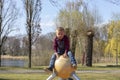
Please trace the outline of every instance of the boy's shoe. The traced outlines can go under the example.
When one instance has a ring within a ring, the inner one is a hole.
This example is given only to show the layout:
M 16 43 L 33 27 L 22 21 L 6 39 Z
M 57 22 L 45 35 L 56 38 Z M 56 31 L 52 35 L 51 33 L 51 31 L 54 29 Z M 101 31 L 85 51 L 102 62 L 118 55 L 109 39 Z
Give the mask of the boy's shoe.
M 53 72 L 53 68 L 49 67 L 50 68 L 46 68 L 45 71 L 48 72 Z
M 72 78 L 68 78 L 68 80 L 74 80 Z
M 77 68 L 77 64 L 72 64 L 72 66 L 75 70 Z

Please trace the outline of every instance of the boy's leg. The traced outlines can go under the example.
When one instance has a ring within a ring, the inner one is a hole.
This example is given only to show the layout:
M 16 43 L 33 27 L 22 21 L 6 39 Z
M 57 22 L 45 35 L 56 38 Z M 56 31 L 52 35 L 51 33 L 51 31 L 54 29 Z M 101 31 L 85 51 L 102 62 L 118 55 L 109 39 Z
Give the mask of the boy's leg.
M 74 68 L 75 65 L 75 68 L 77 64 L 75 58 L 70 50 L 69 52 L 68 50 L 68 57 L 69 57 L 71 62 Z
M 53 73 L 53 74 L 49 76 L 46 80 L 52 80 L 56 77 L 56 73 Z
M 45 70 L 48 71 L 53 71 L 54 65 L 56 58 L 56 56 L 57 55 L 53 54 L 50 60 L 49 67 Z
M 54 64 L 56 59 L 56 55 L 54 54 L 53 54 L 50 60 L 50 62 L 49 67 L 54 68 Z
M 72 74 L 72 77 L 76 80 L 80 80 L 80 79 L 76 74 L 74 71 Z

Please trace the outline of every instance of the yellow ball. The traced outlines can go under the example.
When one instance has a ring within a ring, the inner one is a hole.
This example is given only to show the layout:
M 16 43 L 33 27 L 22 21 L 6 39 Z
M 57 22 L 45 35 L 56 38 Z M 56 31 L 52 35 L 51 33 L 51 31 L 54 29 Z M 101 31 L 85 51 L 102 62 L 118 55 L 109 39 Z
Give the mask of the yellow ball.
M 55 71 L 57 72 L 57 76 L 58 76 L 65 79 L 69 77 L 70 77 L 71 73 L 76 70 L 71 66 L 71 63 L 68 57 L 64 58 L 65 57 L 61 56 L 55 61 Z

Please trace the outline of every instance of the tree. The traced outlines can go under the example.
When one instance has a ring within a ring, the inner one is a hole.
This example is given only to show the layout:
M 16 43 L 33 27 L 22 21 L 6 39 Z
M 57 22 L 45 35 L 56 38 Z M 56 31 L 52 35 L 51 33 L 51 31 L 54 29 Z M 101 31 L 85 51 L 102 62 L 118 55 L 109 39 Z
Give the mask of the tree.
M 118 6 L 120 6 L 120 1 L 118 0 L 105 0 L 107 1 Z
M 53 41 L 53 37 L 55 37 L 55 33 L 50 33 L 52 32 L 48 33 L 49 34 L 39 36 L 39 37 L 35 43 L 34 42 L 33 48 L 34 46 L 33 52 L 33 56 L 31 57 L 33 57 L 32 61 L 33 65 L 40 65 L 38 66 L 44 65 L 44 66 L 48 64 L 49 64 L 49 60 L 51 55 L 52 55 L 53 52 L 54 54 L 53 48 L 53 44 L 52 46 Z
M 94 33 L 93 33 L 95 29 L 93 28 L 97 25 L 94 24 L 97 24 L 101 22 L 102 20 L 99 15 L 97 10 L 95 7 L 94 11 L 91 12 L 88 8 L 88 6 L 86 2 L 82 0 L 78 0 L 76 1 L 69 1 L 66 3 L 66 7 L 61 9 L 58 16 L 56 22 L 57 20 L 56 24 L 57 26 L 61 26 L 69 28 L 67 31 L 69 31 L 66 33 L 70 32 L 71 45 L 72 47 L 70 48 L 74 50 L 73 51 L 75 54 L 75 49 L 77 41 L 77 39 L 78 41 L 79 39 L 79 43 L 82 43 L 83 44 L 80 44 L 81 51 L 83 53 L 87 53 L 86 56 L 88 53 L 88 56 L 85 58 L 90 58 L 88 57 L 92 58 L 92 55 L 89 55 L 90 54 L 92 54 L 92 51 L 93 39 L 92 40 L 88 38 L 93 38 L 93 37 Z M 92 31 L 92 33 L 90 37 L 89 36 L 88 34 L 86 37 L 86 35 L 88 31 Z M 90 61 L 87 62 L 87 63 L 92 62 L 92 59 L 85 59 Z M 53 2 L 55 5 L 56 1 L 53 0 L 50 2 Z M 87 45 L 86 43 L 90 43 L 92 45 Z M 91 51 L 87 51 L 87 50 L 91 50 Z M 80 41 L 84 41 L 82 42 L 81 42 Z M 90 47 L 91 49 L 89 49 Z M 87 41 L 89 42 L 86 42 Z M 85 49 L 86 48 L 88 49 Z
M 22 54 L 25 56 L 29 55 L 28 54 L 28 41 L 27 36 L 24 36 L 22 40 Z
M 21 55 L 21 49 L 20 44 L 21 46 L 20 41 L 20 39 L 15 36 L 13 37 L 8 37 L 7 42 L 6 40 L 5 46 L 7 49 L 6 53 L 12 56 L 17 56 Z
M 86 66 L 92 67 L 92 58 L 93 46 L 93 38 L 94 34 L 93 30 L 88 30 L 87 33 L 87 41 L 86 54 Z
M 63 10 L 62 8 L 59 13 L 57 18 L 56 23 L 57 26 L 61 26 L 67 28 L 66 30 L 66 34 L 70 37 L 71 47 L 71 49 L 74 55 L 75 53 L 77 41 L 77 37 L 78 33 L 76 32 L 84 31 L 81 29 L 83 29 L 82 14 L 81 9 L 82 11 L 82 1 L 80 0 L 71 2 L 69 0 L 66 4 L 66 6 Z
M 92 67 L 92 62 L 93 48 L 93 38 L 96 32 L 95 29 L 95 27 L 99 27 L 97 25 L 102 22 L 102 18 L 99 14 L 99 12 L 96 6 L 95 8 L 94 8 L 92 12 L 88 9 L 88 7 L 87 2 L 84 6 L 83 13 L 83 18 L 84 26 L 86 26 L 86 30 L 85 28 L 86 31 L 84 33 L 88 35 L 86 35 L 87 39 L 86 37 L 86 44 L 87 42 L 86 47 L 86 66 Z
M 14 31 L 14 28 L 13 28 L 15 21 L 17 18 L 17 12 L 15 4 L 16 3 L 12 0 L 0 0 L 0 67 L 1 65 L 1 58 L 3 47 L 4 44 L 6 40 L 8 35 L 13 31 Z
M 109 23 L 108 34 L 108 41 L 105 49 L 105 53 L 109 53 L 113 55 L 114 56 L 116 56 L 116 63 L 118 66 L 118 57 L 120 54 L 120 36 L 119 38 L 120 32 L 120 21 L 112 21 Z
M 107 24 L 102 24 L 101 26 L 103 27 L 95 27 L 94 39 L 93 46 L 93 58 L 94 56 L 93 60 L 94 58 L 94 62 L 99 62 L 104 55 L 105 44 L 107 40 L 107 28 L 108 28 Z
M 41 0 L 23 0 L 24 7 L 26 16 L 26 29 L 28 37 L 28 42 L 29 40 L 28 46 L 29 58 L 29 62 L 28 67 L 31 68 L 31 57 L 32 49 L 32 45 L 36 40 L 40 33 L 41 32 L 40 21 L 41 17 L 40 19 L 41 9 Z

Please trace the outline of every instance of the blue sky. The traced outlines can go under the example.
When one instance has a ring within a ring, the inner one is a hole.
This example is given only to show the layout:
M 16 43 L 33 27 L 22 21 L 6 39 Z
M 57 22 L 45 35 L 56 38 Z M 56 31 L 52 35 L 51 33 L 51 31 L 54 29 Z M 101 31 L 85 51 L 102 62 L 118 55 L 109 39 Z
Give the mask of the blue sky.
M 111 17 L 113 13 L 119 13 L 120 15 L 120 5 L 118 6 L 109 2 L 107 1 L 109 0 L 91 0 L 91 2 L 90 2 L 91 6 L 96 6 L 97 7 L 100 14 L 103 18 L 103 21 L 106 22 L 112 19 L 111 18 Z M 89 0 L 89 1 L 90 1 L 90 0 Z
M 62 4 L 66 1 L 68 0 L 54 0 L 59 2 L 59 5 L 56 7 L 52 5 L 49 1 L 50 0 L 41 0 L 42 2 L 42 7 L 41 18 L 41 22 L 42 34 L 47 34 L 45 33 L 53 32 L 55 29 L 55 19 L 58 13 L 60 8 L 64 6 Z M 108 22 L 110 20 L 113 13 L 120 13 L 120 5 L 118 6 L 109 2 L 106 0 L 87 0 L 89 5 L 89 8 L 92 9 L 96 7 L 98 10 L 101 17 L 102 15 L 103 21 L 103 23 Z M 20 18 L 18 22 L 21 23 L 21 26 L 19 26 L 19 32 L 18 30 L 16 34 L 25 34 L 25 29 L 23 23 L 24 25 L 24 18 Z M 17 5 L 22 8 L 20 5 L 20 3 Z M 22 17 L 24 17 L 23 15 Z M 15 34 L 14 32 L 13 34 Z
M 56 17 L 58 13 L 61 6 L 62 7 L 64 6 L 61 5 L 62 1 L 64 2 L 67 0 L 60 0 L 58 1 L 60 6 L 60 7 L 57 7 L 57 8 L 52 5 L 49 1 L 50 0 L 43 0 L 43 2 L 42 7 L 43 7 L 41 16 L 42 20 L 41 18 L 41 23 L 44 24 L 46 23 L 46 25 L 42 25 L 43 33 L 46 33 L 50 31 L 54 31 L 55 27 L 54 29 L 55 24 L 54 26 L 54 20 Z M 120 13 L 120 6 L 118 6 L 109 2 L 106 0 L 86 0 L 88 1 L 88 5 L 90 9 L 94 9 L 96 7 L 98 10 L 101 17 L 102 15 L 103 21 L 103 23 L 109 22 L 113 13 Z

